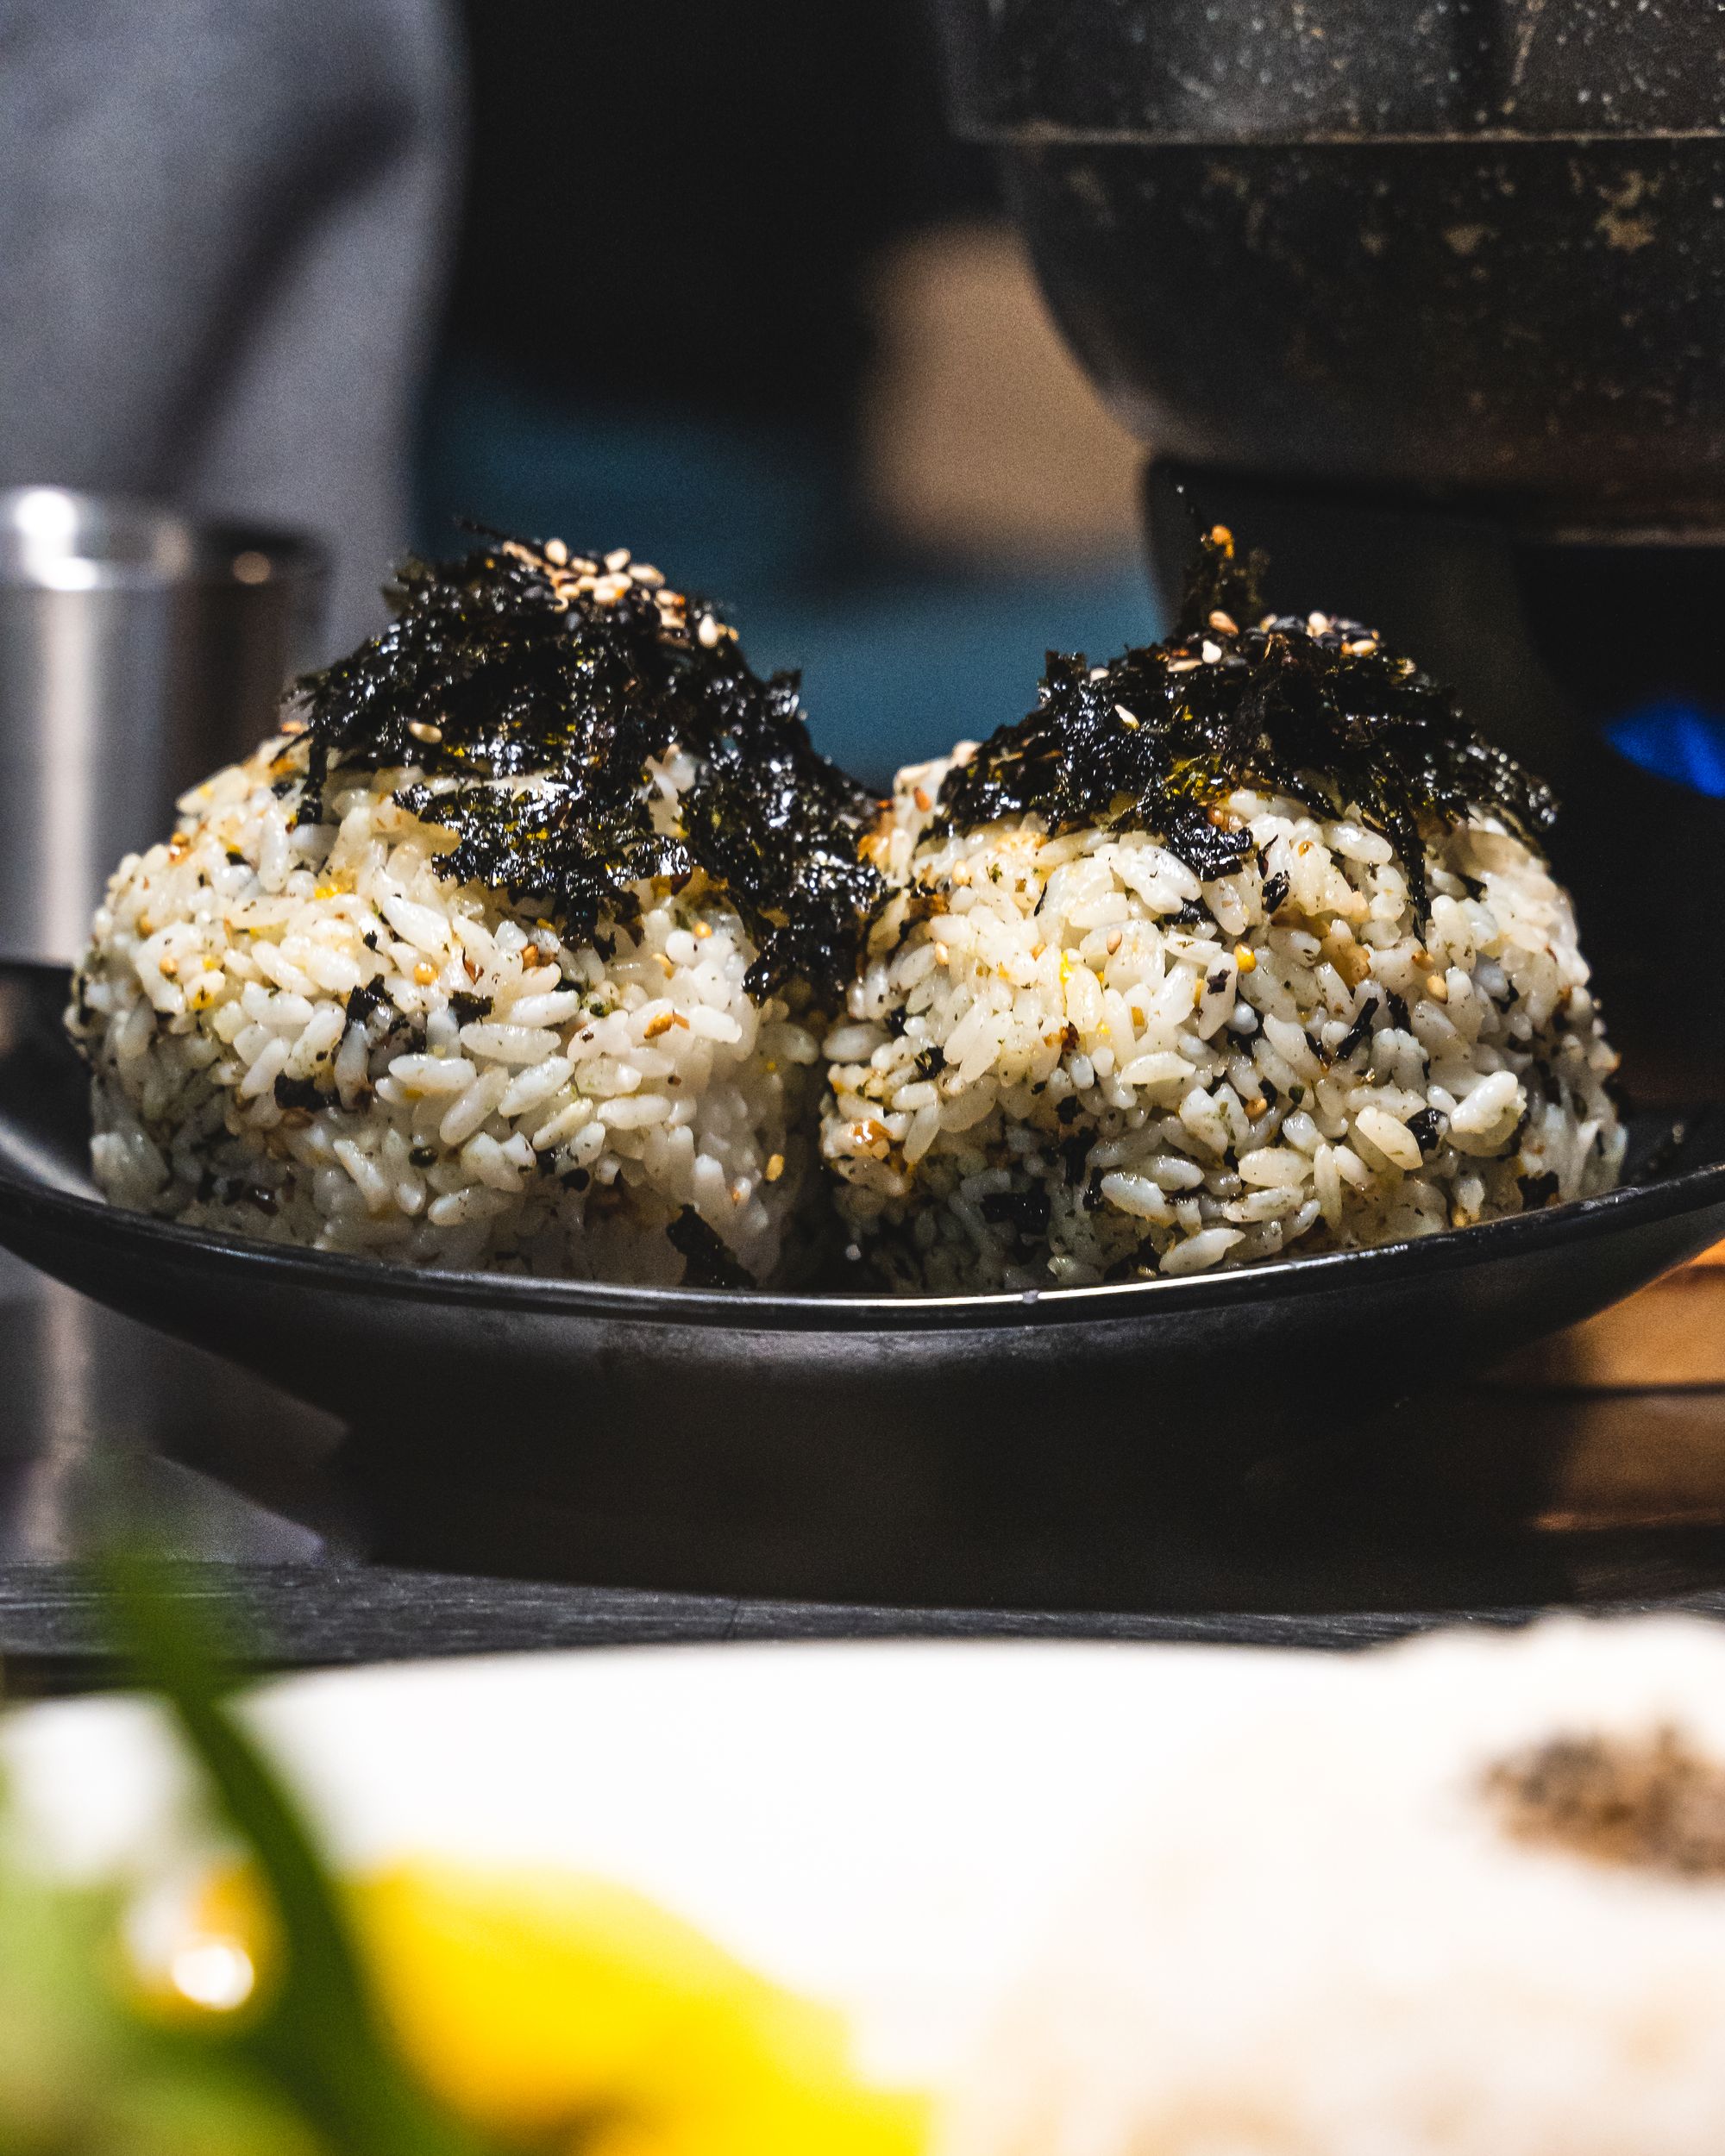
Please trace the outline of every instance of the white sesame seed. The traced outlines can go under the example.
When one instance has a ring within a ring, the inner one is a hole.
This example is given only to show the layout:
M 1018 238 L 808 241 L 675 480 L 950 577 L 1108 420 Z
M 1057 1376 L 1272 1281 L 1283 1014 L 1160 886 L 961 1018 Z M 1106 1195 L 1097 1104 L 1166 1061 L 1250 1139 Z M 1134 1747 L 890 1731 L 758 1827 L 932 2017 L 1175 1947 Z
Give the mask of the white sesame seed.
M 698 627 L 698 640 L 704 648 L 712 649 L 717 645 L 720 638 L 719 625 L 711 614 L 702 616 Z
M 637 562 L 630 566 L 629 573 L 636 582 L 650 587 L 662 586 L 663 582 L 662 573 L 654 566 L 647 563 Z
M 442 727 L 427 722 L 414 721 L 409 723 L 408 730 L 414 738 L 423 743 L 435 744 L 441 743 L 443 737 Z
M 1205 640 L 1201 648 L 1201 655 L 1204 663 L 1214 665 L 1221 659 L 1221 647 L 1211 640 Z
M 615 605 L 630 587 L 626 575 L 610 574 L 597 580 L 593 586 L 593 597 L 599 604 L 608 606 Z
M 1129 730 L 1138 730 L 1140 723 L 1138 718 L 1123 705 L 1117 703 L 1114 708 L 1117 715 L 1123 725 Z
M 1314 636 L 1321 636 L 1328 632 L 1332 625 L 1330 617 L 1318 611 L 1308 614 L 1307 626 L 1309 633 Z
M 568 550 L 565 542 L 560 538 L 553 537 L 545 543 L 544 553 L 547 560 L 559 567 L 565 565 L 568 559 Z
M 572 556 L 568 565 L 574 572 L 583 575 L 593 576 L 598 573 L 599 564 L 595 561 L 584 557 Z
M 1091 668 L 1088 678 L 1093 682 L 1105 678 L 1108 670 L 1107 667 L 1100 665 Z
M 627 567 L 630 558 L 630 549 L 626 548 L 618 548 L 606 554 L 604 559 L 604 565 L 606 570 L 612 573 L 622 571 Z

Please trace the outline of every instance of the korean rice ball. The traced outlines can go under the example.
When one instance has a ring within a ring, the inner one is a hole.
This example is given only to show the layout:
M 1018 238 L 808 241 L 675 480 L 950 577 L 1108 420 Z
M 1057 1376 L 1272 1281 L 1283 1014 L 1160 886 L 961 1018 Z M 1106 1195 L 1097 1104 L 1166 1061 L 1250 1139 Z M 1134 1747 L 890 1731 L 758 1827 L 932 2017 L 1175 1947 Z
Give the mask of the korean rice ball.
M 112 1201 L 210 1228 L 419 1264 L 642 1282 L 747 1285 L 795 1271 L 806 1242 L 821 1034 L 840 995 L 876 878 L 856 857 L 867 799 L 810 749 L 791 682 L 758 680 L 741 660 L 733 630 L 620 550 L 599 559 L 505 542 L 444 566 L 409 565 L 389 631 L 304 687 L 279 737 L 187 794 L 172 837 L 121 865 L 96 918 L 67 1021 L 92 1070 L 95 1177 Z
M 1606 1189 L 1616 1179 L 1624 1139 L 1607 1085 L 1616 1063 L 1590 992 L 1571 907 L 1540 847 L 1553 809 L 1541 786 L 1465 730 L 1441 690 L 1369 630 L 1318 615 L 1238 624 L 1253 602 L 1227 534 L 1211 535 L 1176 636 L 1095 668 L 1052 657 L 1039 711 L 985 743 L 904 773 L 866 849 L 892 888 L 827 1049 L 830 1087 L 821 1140 L 856 1257 L 871 1274 L 906 1290 L 1019 1289 L 1174 1274 L 1414 1237 Z

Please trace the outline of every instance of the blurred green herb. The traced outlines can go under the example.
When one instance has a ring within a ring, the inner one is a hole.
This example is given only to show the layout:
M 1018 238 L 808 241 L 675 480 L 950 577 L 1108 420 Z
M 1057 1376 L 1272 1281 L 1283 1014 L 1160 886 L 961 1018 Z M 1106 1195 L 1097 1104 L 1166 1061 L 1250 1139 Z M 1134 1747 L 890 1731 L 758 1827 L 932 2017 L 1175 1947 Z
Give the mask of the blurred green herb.
M 110 1554 L 101 1568 L 117 1639 L 140 1685 L 160 1694 L 207 1779 L 217 1808 L 250 1853 L 276 1919 L 282 1967 L 257 2003 L 199 2031 L 195 2040 L 206 2050 L 253 2067 L 337 2156 L 485 2156 L 492 2145 L 448 2113 L 421 2085 L 394 2047 L 365 1975 L 340 1899 L 299 1810 L 224 1704 L 220 1645 L 188 1580 L 159 1561 L 124 1549 Z

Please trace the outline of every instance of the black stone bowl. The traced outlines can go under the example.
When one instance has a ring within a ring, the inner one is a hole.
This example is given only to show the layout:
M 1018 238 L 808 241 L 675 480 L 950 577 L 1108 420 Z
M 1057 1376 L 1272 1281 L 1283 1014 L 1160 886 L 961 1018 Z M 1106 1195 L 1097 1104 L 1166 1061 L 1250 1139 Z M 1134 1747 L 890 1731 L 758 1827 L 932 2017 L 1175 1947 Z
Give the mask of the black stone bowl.
M 1620 6 L 1617 0 L 1471 0 L 1463 8 L 1398 0 L 1305 0 L 1295 9 L 1250 0 L 937 0 L 954 124 L 1000 150 L 1011 198 L 1054 312 L 1099 388 L 1157 455 L 1220 472 L 1414 499 L 1482 498 L 1496 514 L 1603 528 L 1725 523 L 1725 45 L 1698 9 Z
M 1056 318 L 1111 407 L 1157 454 L 1201 467 L 1408 499 L 1490 504 L 1491 515 L 1590 530 L 1725 523 L 1725 221 L 1714 206 L 1725 191 L 1725 141 L 1648 144 L 1440 142 L 1193 146 L 1049 141 L 1014 144 L 1004 152 L 1009 196 Z
M 61 1032 L 64 974 L 16 962 L 0 965 L 0 1244 L 110 1307 L 235 1362 L 348 1423 L 362 1478 L 389 1513 L 417 1503 L 417 1551 L 504 1570 L 561 1570 L 579 1545 L 592 1577 L 607 1569 L 596 1547 L 640 1548 L 624 1530 L 657 1517 L 677 1547 L 659 1559 L 618 1557 L 610 1569 L 661 1585 L 769 1579 L 779 1590 L 893 1594 L 913 1575 L 924 1600 L 944 1565 L 963 1594 L 963 1546 L 1011 1541 L 1020 1591 L 1036 1594 L 1036 1550 L 1063 1546 L 1062 1596 L 1071 1597 L 1071 1552 L 1130 1551 L 1181 1506 L 1234 1496 L 1350 1433 L 1381 1453 L 1396 1447 L 1396 1401 L 1431 1386 L 1459 1386 L 1507 1351 L 1596 1312 L 1725 1236 L 1725 1113 L 1636 1119 L 1629 1175 L 1613 1194 L 1420 1241 L 1214 1275 L 1049 1293 L 908 1299 L 649 1288 L 435 1272 L 251 1242 L 109 1208 L 89 1180 L 85 1075 Z M 235 1426 L 223 1440 L 242 1463 L 248 1433 Z

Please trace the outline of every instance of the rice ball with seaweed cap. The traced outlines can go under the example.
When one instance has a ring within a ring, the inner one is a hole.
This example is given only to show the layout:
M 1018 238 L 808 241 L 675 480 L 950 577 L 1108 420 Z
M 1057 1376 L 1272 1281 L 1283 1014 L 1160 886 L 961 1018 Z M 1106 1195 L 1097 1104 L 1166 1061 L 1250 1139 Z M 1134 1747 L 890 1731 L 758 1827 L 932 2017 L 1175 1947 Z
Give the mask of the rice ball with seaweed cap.
M 408 563 L 385 633 L 301 686 L 279 737 L 189 793 L 172 837 L 120 865 L 96 918 L 67 1023 L 92 1069 L 94 1173 L 111 1200 L 196 1225 L 419 1264 L 653 1282 L 747 1283 L 794 1271 L 805 1244 L 821 1029 L 839 1000 L 879 880 L 856 856 L 856 837 L 875 805 L 810 747 L 792 678 L 754 675 L 731 627 L 619 549 L 599 557 L 498 540 L 446 564 Z
M 1205 540 L 1173 638 L 1095 667 L 1051 655 L 1038 711 L 981 745 L 904 773 L 865 851 L 894 887 L 833 1034 L 822 1141 L 857 1258 L 895 1287 L 951 1292 L 1096 1283 L 1410 1238 L 1604 1189 L 1616 1179 L 1624 1139 L 1606 1082 L 1616 1064 L 1590 993 L 1571 907 L 1540 850 L 1554 808 L 1544 786 L 1465 729 L 1446 692 L 1366 628 L 1327 617 L 1259 617 L 1252 571 L 1220 527 Z

